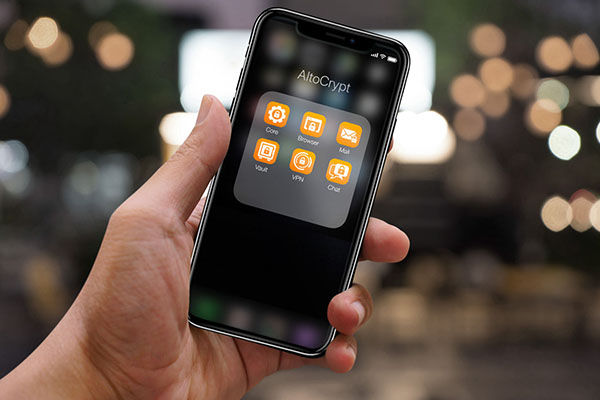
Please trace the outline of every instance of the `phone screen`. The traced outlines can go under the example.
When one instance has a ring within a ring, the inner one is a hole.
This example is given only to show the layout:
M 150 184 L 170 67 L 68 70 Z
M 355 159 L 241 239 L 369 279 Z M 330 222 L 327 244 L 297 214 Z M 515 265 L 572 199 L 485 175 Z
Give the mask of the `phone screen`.
M 360 234 L 361 221 L 368 203 L 369 186 L 376 175 L 377 160 L 386 145 L 386 131 L 396 110 L 394 101 L 402 83 L 407 61 L 401 51 L 384 41 L 361 38 L 361 46 L 352 46 L 315 35 L 311 25 L 289 16 L 275 14 L 262 20 L 249 53 L 244 79 L 239 89 L 233 122 L 230 148 L 219 173 L 203 223 L 194 259 L 190 301 L 190 321 L 234 333 L 241 333 L 288 347 L 313 351 L 326 345 L 333 332 L 326 317 L 329 300 L 343 288 Z

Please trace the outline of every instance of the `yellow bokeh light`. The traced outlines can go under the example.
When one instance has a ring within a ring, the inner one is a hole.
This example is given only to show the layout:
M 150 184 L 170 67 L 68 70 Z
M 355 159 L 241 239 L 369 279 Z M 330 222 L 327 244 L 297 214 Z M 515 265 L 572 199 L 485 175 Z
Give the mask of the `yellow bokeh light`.
M 592 206 L 590 209 L 589 214 L 589 219 L 591 224 L 594 228 L 595 229 L 600 232 L 600 200 L 597 200 Z
M 592 225 L 590 217 L 590 213 L 596 199 L 596 197 L 589 191 L 581 189 L 574 193 L 571 199 L 570 203 L 573 213 L 573 218 L 570 224 L 573 229 L 579 232 L 583 232 L 589 229 Z
M 544 39 L 539 43 L 536 49 L 536 57 L 540 66 L 548 72 L 557 73 L 566 71 L 571 65 L 573 61 L 573 56 L 571 48 L 564 38 L 557 36 L 552 36 Z
M 73 50 L 73 46 L 72 41 L 69 35 L 63 32 L 60 32 L 58 38 L 54 44 L 46 49 L 42 49 L 38 50 L 38 53 L 45 63 L 50 66 L 58 66 L 63 64 L 71 57 Z
M 581 145 L 581 140 L 577 131 L 565 125 L 560 125 L 553 129 L 548 138 L 548 146 L 553 155 L 562 160 L 568 161 L 574 157 L 579 152 Z
M 545 136 L 557 126 L 559 125 L 562 119 L 562 113 L 559 107 L 552 100 L 546 99 L 540 99 L 531 104 L 527 109 L 525 115 L 525 122 L 529 129 L 535 134 L 539 136 Z
M 485 90 L 481 82 L 475 76 L 468 74 L 463 74 L 453 79 L 450 86 L 450 94 L 453 101 L 460 106 L 470 108 L 476 107 L 483 103 L 485 99 Z
M 27 23 L 23 20 L 16 20 L 11 26 L 8 30 L 4 39 L 4 43 L 7 49 L 14 51 L 19 50 L 23 48 L 25 44 L 25 38 L 29 27 Z
M 118 32 L 118 29 L 111 23 L 107 21 L 100 21 L 91 26 L 88 35 L 88 40 L 91 47 L 96 51 L 98 44 L 103 37 L 109 34 Z
M 3 118 L 8 112 L 10 108 L 11 102 L 10 94 L 9 93 L 7 89 L 2 85 L 0 85 L 0 118 Z
M 508 89 L 513 80 L 513 70 L 511 65 L 503 58 L 491 58 L 482 62 L 479 68 L 479 75 L 481 80 L 487 88 L 493 91 L 502 91 Z
M 538 77 L 537 71 L 531 66 L 527 64 L 516 64 L 513 68 L 513 80 L 510 89 L 514 96 L 521 99 L 527 99 L 533 95 L 536 89 Z
M 505 35 L 499 27 L 490 23 L 477 25 L 470 33 L 470 46 L 475 53 L 483 57 L 492 57 L 500 55 L 505 50 L 506 39 Z
M 580 68 L 585 69 L 590 69 L 595 67 L 600 61 L 600 56 L 597 48 L 590 36 L 586 34 L 581 34 L 572 39 L 571 46 L 575 65 Z
M 44 49 L 50 47 L 58 39 L 59 29 L 57 23 L 52 18 L 46 17 L 40 17 L 32 25 L 27 36 L 29 43 L 36 49 Z
M 133 43 L 129 37 L 120 33 L 110 33 L 105 36 L 99 41 L 96 54 L 99 62 L 105 69 L 112 70 L 120 70 L 125 68 L 129 65 L 133 58 L 134 52 L 134 47 Z
M 494 118 L 498 118 L 504 115 L 508 111 L 510 104 L 510 97 L 505 91 L 497 92 L 491 91 L 487 93 L 486 98 L 484 102 L 481 106 L 481 110 L 488 116 Z
M 544 225 L 551 231 L 558 232 L 566 228 L 571 222 L 573 218 L 573 212 L 571 206 L 566 200 L 559 196 L 554 196 L 547 200 L 543 205 L 541 211 L 541 218 Z
M 470 141 L 476 140 L 482 136 L 485 130 L 486 121 L 484 116 L 476 109 L 464 108 L 457 111 L 453 120 L 453 126 L 455 131 L 458 136 L 465 140 Z

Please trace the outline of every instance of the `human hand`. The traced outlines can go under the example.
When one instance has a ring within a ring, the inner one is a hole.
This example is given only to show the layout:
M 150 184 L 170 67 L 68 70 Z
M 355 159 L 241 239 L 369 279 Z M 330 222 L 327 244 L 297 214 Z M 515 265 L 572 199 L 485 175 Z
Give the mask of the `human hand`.
M 203 206 L 200 197 L 223 159 L 229 142 L 230 126 L 227 113 L 215 97 L 206 96 L 203 100 L 195 128 L 185 143 L 149 180 L 114 212 L 90 275 L 75 302 L 55 329 L 32 355 L 0 382 L 0 392 L 11 398 L 89 398 L 238 399 L 265 377 L 279 370 L 317 364 L 338 372 L 350 371 L 355 361 L 357 345 L 352 335 L 370 317 L 373 305 L 369 293 L 358 284 L 332 298 L 328 311 L 329 321 L 339 332 L 322 359 L 303 358 L 249 342 L 191 327 L 187 322 L 190 272 L 189 261 Z M 383 262 L 395 262 L 404 258 L 408 250 L 408 237 L 397 228 L 373 218 L 369 222 L 362 249 L 362 258 Z

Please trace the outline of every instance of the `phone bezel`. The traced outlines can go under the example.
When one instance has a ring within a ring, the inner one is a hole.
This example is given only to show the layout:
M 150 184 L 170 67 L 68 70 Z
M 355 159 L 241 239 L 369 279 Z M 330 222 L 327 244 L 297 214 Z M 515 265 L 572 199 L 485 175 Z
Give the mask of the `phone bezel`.
M 366 193 L 366 202 L 360 212 L 358 232 L 357 237 L 353 240 L 350 261 L 346 268 L 342 287 L 342 291 L 349 288 L 353 279 L 367 225 L 385 162 L 402 96 L 405 86 L 410 64 L 410 56 L 405 46 L 400 42 L 391 38 L 347 26 L 341 24 L 280 7 L 265 9 L 257 18 L 253 26 L 246 53 L 244 62 L 236 88 L 236 93 L 233 100 L 230 113 L 230 120 L 234 123 L 238 110 L 238 100 L 240 91 L 247 79 L 248 65 L 253 55 L 257 44 L 256 39 L 263 23 L 268 18 L 279 15 L 288 18 L 296 19 L 299 23 L 322 30 L 324 38 L 311 37 L 331 43 L 336 43 L 333 39 L 337 33 L 343 33 L 337 39 L 345 42 L 337 44 L 347 47 L 353 47 L 362 48 L 367 41 L 393 48 L 403 59 L 398 61 L 404 66 L 400 71 L 400 75 L 395 83 L 391 111 L 386 115 L 383 129 L 384 139 L 384 145 L 377 149 L 373 174 L 370 178 Z M 188 310 L 188 322 L 193 326 L 217 333 L 267 346 L 301 356 L 312 358 L 322 356 L 335 336 L 336 330 L 332 329 L 324 345 L 317 349 L 311 350 L 280 341 L 228 327 L 224 327 L 195 317 Z M 221 167 L 211 182 L 195 241 L 193 252 L 191 258 L 191 268 L 190 277 L 193 275 L 196 255 L 204 232 L 205 218 L 209 213 L 213 198 L 213 187 L 218 181 L 221 170 Z

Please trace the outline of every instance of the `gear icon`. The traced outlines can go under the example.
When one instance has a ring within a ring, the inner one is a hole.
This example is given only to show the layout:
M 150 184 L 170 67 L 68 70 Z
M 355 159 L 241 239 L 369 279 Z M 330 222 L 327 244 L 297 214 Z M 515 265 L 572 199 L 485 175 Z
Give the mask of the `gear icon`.
M 269 120 L 276 124 L 280 123 L 284 120 L 286 119 L 286 111 L 281 106 L 277 105 L 278 106 L 272 106 L 269 110 L 268 112 Z

